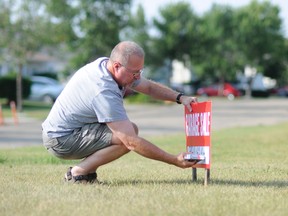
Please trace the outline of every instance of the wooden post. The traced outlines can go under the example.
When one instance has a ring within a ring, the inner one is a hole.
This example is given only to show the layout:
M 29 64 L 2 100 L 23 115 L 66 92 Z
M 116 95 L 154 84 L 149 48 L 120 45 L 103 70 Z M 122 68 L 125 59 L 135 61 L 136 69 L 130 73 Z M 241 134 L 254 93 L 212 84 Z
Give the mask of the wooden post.
M 207 186 L 210 181 L 210 169 L 205 169 L 205 173 L 204 176 L 205 174 L 204 179 L 204 186 Z
M 197 181 L 197 168 L 192 168 L 192 181 Z
M 14 122 L 15 125 L 18 125 L 19 122 L 18 121 L 17 111 L 15 102 L 13 101 L 10 102 L 10 107 L 12 115 Z

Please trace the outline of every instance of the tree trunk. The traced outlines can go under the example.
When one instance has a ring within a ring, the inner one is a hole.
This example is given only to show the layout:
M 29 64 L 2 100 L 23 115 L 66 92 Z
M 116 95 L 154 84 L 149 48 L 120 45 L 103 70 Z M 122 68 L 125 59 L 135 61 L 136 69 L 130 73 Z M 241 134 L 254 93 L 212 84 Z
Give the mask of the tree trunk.
M 19 70 L 17 74 L 16 83 L 16 96 L 17 104 L 16 102 L 17 106 L 17 111 L 21 112 L 23 107 L 22 106 L 22 73 L 23 65 L 21 64 L 19 64 Z

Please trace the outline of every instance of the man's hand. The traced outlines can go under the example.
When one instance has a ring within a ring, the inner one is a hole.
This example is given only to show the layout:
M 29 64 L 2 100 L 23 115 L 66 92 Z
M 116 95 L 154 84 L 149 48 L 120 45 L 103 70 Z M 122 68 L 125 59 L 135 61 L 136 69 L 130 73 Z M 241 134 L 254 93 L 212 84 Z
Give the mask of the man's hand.
M 184 96 L 183 94 L 180 99 L 182 104 L 187 107 L 187 108 L 189 111 L 190 113 L 192 110 L 191 103 L 197 103 L 198 99 L 197 101 L 197 97 Z
M 180 153 L 177 157 L 177 163 L 175 164 L 177 167 L 184 168 L 188 168 L 192 167 L 197 164 L 198 161 L 197 160 L 193 161 L 191 161 L 185 160 L 184 155 L 185 157 L 186 153 Z

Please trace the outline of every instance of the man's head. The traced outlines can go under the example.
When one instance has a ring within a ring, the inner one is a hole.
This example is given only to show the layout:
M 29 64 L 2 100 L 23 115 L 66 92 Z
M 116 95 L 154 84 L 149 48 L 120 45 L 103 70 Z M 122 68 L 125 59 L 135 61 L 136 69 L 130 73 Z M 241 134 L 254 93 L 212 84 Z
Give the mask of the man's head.
M 145 54 L 143 49 L 136 43 L 131 41 L 123 41 L 116 45 L 112 51 L 110 56 L 108 68 L 111 72 L 114 78 L 119 85 L 124 86 L 130 85 L 135 79 L 139 79 L 142 71 L 143 69 Z

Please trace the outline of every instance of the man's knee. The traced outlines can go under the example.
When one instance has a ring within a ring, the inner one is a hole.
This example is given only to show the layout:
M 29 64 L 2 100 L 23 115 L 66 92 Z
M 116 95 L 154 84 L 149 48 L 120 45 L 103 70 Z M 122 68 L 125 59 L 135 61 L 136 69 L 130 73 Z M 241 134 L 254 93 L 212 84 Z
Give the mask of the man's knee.
M 121 145 L 123 153 L 124 154 L 128 153 L 129 152 L 131 151 L 123 144 L 124 145 Z

